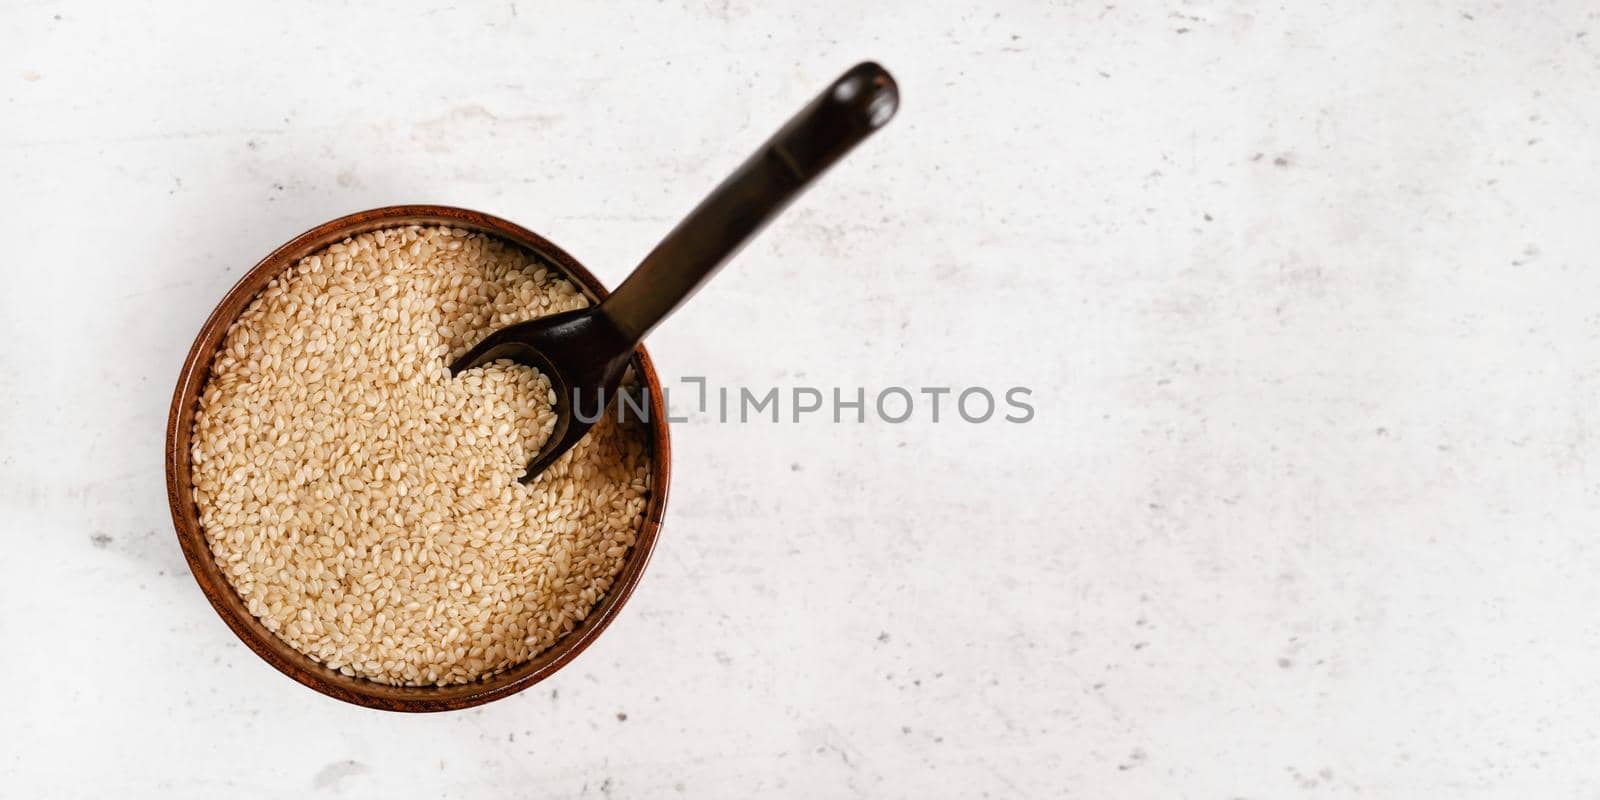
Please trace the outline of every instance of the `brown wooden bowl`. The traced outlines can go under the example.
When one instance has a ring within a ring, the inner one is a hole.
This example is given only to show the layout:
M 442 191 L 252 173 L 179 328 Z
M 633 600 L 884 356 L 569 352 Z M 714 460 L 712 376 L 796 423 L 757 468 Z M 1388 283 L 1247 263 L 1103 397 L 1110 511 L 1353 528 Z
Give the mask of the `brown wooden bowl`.
M 180 372 L 170 412 L 166 441 L 166 474 L 170 506 L 179 542 L 200 588 L 227 625 L 254 652 L 285 675 L 328 696 L 365 707 L 410 712 L 453 710 L 479 705 L 524 690 L 557 671 L 590 645 L 616 616 L 642 577 L 658 536 L 668 492 L 670 473 L 670 447 L 663 393 L 650 358 L 641 345 L 632 364 L 650 395 L 652 485 L 643 525 L 610 590 L 582 624 L 533 659 L 497 675 L 473 683 L 443 687 L 398 687 L 346 676 L 297 651 L 266 628 L 248 609 L 217 566 L 200 525 L 191 484 L 191 439 L 195 413 L 214 358 L 230 326 L 266 285 L 305 256 L 347 237 L 378 229 L 409 225 L 447 225 L 491 234 L 525 247 L 565 274 L 595 302 L 607 295 L 605 287 L 569 254 L 536 234 L 500 218 L 478 212 L 444 206 L 406 205 L 363 211 L 322 224 L 282 245 L 249 270 L 221 301 L 201 329 Z

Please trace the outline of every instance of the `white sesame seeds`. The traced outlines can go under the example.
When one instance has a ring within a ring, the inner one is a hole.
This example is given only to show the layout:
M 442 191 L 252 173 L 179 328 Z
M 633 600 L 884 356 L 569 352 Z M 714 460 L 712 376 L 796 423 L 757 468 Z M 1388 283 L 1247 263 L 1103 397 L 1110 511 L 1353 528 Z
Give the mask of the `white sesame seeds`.
M 648 445 L 643 426 L 604 421 L 529 487 L 516 481 L 554 425 L 549 382 L 535 371 L 503 361 L 450 379 L 445 364 L 496 327 L 588 304 L 576 288 L 514 245 L 463 230 L 412 226 L 372 232 L 345 240 L 303 260 L 267 286 L 231 327 L 217 355 L 197 413 L 192 448 L 194 497 L 212 553 L 252 614 L 296 649 L 342 673 L 394 685 L 448 685 L 476 680 L 531 658 L 578 625 L 610 587 L 642 523 L 650 483 Z

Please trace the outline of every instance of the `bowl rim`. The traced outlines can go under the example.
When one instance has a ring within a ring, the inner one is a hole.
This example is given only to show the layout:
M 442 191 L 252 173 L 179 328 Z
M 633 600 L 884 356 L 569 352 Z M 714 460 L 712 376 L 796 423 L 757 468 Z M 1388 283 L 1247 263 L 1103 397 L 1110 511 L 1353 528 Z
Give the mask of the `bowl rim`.
M 222 298 L 200 329 L 180 371 L 167 423 L 165 463 L 169 503 L 179 544 L 201 591 L 227 626 L 253 652 L 284 675 L 327 696 L 363 707 L 404 712 L 430 712 L 470 708 L 520 692 L 549 677 L 587 648 L 615 618 L 641 579 L 659 535 L 670 484 L 671 450 L 663 390 L 645 347 L 637 347 L 632 366 L 649 391 L 652 482 L 642 527 L 609 591 L 579 626 L 532 659 L 487 679 L 446 687 L 400 687 L 343 675 L 292 648 L 251 614 L 214 559 L 205 538 L 193 499 L 190 448 L 194 417 L 213 362 L 228 329 L 260 291 L 299 260 L 329 245 L 372 230 L 413 225 L 437 225 L 461 228 L 496 235 L 532 251 L 573 280 L 595 302 L 609 294 L 603 284 L 568 253 L 541 236 L 495 215 L 449 206 L 410 204 L 383 207 L 349 214 L 318 225 L 279 246 L 246 272 Z

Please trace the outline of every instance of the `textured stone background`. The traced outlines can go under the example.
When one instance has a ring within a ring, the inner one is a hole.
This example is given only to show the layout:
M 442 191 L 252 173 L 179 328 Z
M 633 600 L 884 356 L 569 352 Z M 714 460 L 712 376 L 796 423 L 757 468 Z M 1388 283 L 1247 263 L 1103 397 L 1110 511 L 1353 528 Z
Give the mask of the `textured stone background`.
M 1572 797 L 1600 792 L 1593 763 L 1600 713 L 1599 463 L 1600 303 L 1600 21 L 1588 3 L 877 3 L 866 9 L 726 2 L 612 5 L 274 3 L 251 9 L 135 3 L 18 2 L 0 7 L 0 212 L 7 234 L 0 266 L 0 675 L 9 691 L 0 731 L 0 795 L 22 797 L 1048 797 Z M 160 449 L 173 378 L 202 318 L 245 268 L 310 225 L 359 208 L 419 200 L 490 210 L 545 233 L 613 284 L 728 169 L 835 74 L 864 56 L 895 70 L 905 95 L 902 116 L 801 201 L 649 344 L 666 376 L 703 375 L 722 385 L 1030 385 L 1038 412 L 1032 424 L 721 425 L 703 418 L 678 427 L 669 520 L 647 580 L 604 639 L 559 676 L 517 697 L 466 713 L 405 717 L 351 708 L 292 684 L 241 647 L 204 601 L 180 558 L 165 504 Z

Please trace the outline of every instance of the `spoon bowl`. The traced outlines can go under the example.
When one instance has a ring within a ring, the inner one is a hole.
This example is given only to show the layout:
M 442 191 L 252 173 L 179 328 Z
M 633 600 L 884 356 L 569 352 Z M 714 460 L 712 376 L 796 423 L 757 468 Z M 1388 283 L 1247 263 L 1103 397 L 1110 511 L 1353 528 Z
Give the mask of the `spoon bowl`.
M 533 458 L 521 480 L 527 484 L 580 440 L 605 411 L 608 399 L 615 394 L 633 352 L 633 344 L 610 324 L 606 317 L 586 308 L 545 316 L 494 331 L 450 366 L 453 375 L 504 358 L 536 369 L 549 378 L 556 397 L 554 429 Z

